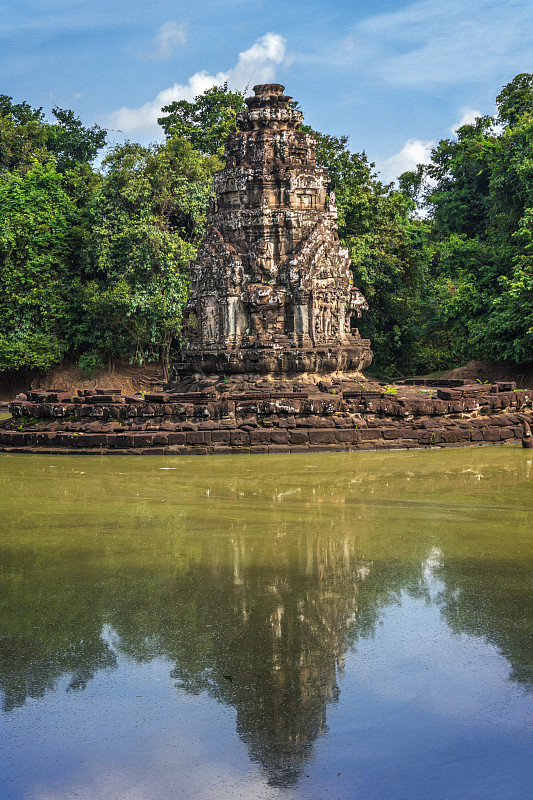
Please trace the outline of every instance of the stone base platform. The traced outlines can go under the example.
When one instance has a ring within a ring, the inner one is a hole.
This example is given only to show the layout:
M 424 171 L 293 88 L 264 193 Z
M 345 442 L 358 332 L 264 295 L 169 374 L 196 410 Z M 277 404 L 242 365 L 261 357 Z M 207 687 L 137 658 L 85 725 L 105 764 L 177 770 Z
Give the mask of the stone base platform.
M 225 453 L 278 453 L 446 447 L 517 442 L 530 443 L 533 420 L 533 390 L 517 390 L 513 382 L 471 386 L 462 381 L 422 381 L 391 387 L 332 377 L 328 381 L 266 382 L 264 388 L 239 392 L 237 386 L 221 379 L 193 384 L 199 391 L 187 391 L 184 385 L 179 391 L 123 396 L 110 389 L 80 392 L 75 396 L 59 391 L 29 391 L 8 406 L 13 418 L 0 422 L 0 451 L 91 454 L 191 455 Z
M 354 337 L 354 343 L 344 346 L 334 344 L 330 346 L 302 348 L 281 347 L 228 349 L 224 350 L 190 350 L 182 351 L 183 360 L 170 366 L 170 382 L 178 382 L 186 375 L 196 373 L 231 375 L 236 374 L 280 375 L 309 373 L 328 374 L 337 371 L 353 372 L 362 371 L 372 363 L 372 353 L 369 340 Z

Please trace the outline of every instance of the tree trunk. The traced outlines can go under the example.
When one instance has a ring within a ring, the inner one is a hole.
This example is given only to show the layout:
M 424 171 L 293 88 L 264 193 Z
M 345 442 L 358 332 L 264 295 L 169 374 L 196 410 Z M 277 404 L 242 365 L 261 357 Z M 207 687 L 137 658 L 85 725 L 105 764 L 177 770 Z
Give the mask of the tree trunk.
M 172 335 L 167 335 L 164 341 L 161 346 L 161 359 L 162 375 L 164 383 L 168 383 L 169 379 L 169 356 L 172 339 Z

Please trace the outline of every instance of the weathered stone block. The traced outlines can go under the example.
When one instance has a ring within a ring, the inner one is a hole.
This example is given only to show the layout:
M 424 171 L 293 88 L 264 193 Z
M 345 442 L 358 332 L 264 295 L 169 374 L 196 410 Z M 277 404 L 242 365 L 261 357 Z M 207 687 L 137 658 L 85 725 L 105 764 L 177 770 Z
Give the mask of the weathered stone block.
M 287 429 L 271 428 L 271 440 L 272 444 L 277 444 L 284 445 L 288 444 L 289 438 L 289 433 Z
M 250 444 L 250 436 L 249 432 L 237 429 L 230 431 L 230 441 L 231 445 L 242 447 Z
M 136 433 L 131 436 L 133 443 L 133 447 L 138 448 L 150 447 L 153 443 L 154 434 L 144 433 Z
M 353 428 L 353 421 L 351 416 L 346 416 L 334 415 L 329 421 L 331 422 L 333 427 L 338 428 Z
M 354 436 L 357 432 L 352 429 L 343 428 L 335 430 L 335 437 L 337 442 L 348 443 L 354 443 Z
M 453 429 L 451 430 L 443 430 L 442 435 L 441 441 L 448 443 L 457 442 L 459 438 L 458 431 Z
M 229 444 L 231 440 L 231 430 L 213 430 L 211 433 L 211 441 L 215 444 Z
M 377 440 L 381 438 L 381 433 L 379 429 L 373 428 L 362 429 L 360 433 L 362 442 L 369 441 L 373 441 Z
M 335 430 L 331 429 L 326 429 L 320 428 L 320 429 L 309 430 L 309 440 L 311 444 L 335 444 L 336 442 Z
M 433 400 L 433 414 L 438 415 L 445 414 L 448 410 L 448 404 L 441 400 Z
M 169 432 L 167 435 L 167 439 L 168 445 L 186 445 L 186 433 L 181 431 L 176 431 L 174 432 Z
M 165 447 L 147 447 L 145 448 L 140 448 L 140 453 L 143 455 L 147 455 L 151 456 L 155 455 L 160 456 L 165 455 Z
M 308 430 L 297 429 L 289 431 L 289 443 L 292 445 L 301 445 L 309 443 L 310 439 L 310 435 Z
M 102 433 L 96 433 L 92 434 L 87 434 L 80 438 L 80 446 L 85 446 L 89 448 L 113 446 L 118 437 L 112 436 Z
M 196 430 L 194 431 L 190 431 L 186 433 L 186 441 L 187 445 L 202 445 L 211 442 L 211 436 L 210 432 L 204 431 L 200 431 Z
M 495 427 L 489 427 L 483 430 L 483 439 L 486 441 L 490 441 L 495 442 L 501 440 L 501 433 L 499 428 Z
M 401 438 L 402 434 L 401 430 L 395 426 L 390 428 L 383 428 L 381 432 L 381 437 L 387 440 L 391 440 Z
M 259 428 L 254 430 L 250 431 L 250 443 L 252 446 L 259 445 L 266 445 L 270 444 L 272 440 L 271 431 L 270 429 Z

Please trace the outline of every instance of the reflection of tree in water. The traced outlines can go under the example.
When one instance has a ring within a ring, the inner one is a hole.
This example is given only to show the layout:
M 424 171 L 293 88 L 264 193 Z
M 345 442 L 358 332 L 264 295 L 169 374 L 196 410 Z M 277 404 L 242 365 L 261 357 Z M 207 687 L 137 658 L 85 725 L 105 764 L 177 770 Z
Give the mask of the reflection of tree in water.
M 3 582 L 0 610 L 0 685 L 3 695 L 2 709 L 9 711 L 24 704 L 28 698 L 38 698 L 54 688 L 62 675 L 71 676 L 66 690 L 83 690 L 98 670 L 116 666 L 116 655 L 102 636 L 102 622 L 100 602 L 92 587 L 85 582 L 83 570 L 70 569 L 68 574 L 48 562 L 43 564 L 34 552 L 14 553 L 2 548 Z
M 367 487 L 380 476 L 367 475 L 351 489 L 339 493 L 337 483 L 323 489 L 327 504 L 317 505 L 314 494 L 302 498 L 313 510 L 302 518 L 288 507 L 264 536 L 247 531 L 244 511 L 235 514 L 234 521 L 221 536 L 195 538 L 178 532 L 194 526 L 195 518 L 168 519 L 170 533 L 165 540 L 167 551 L 158 559 L 151 550 L 125 555 L 124 550 L 78 549 L 57 559 L 41 551 L 3 550 L 3 579 L 7 600 L 0 608 L 0 684 L 8 710 L 55 687 L 62 676 L 68 676 L 70 689 L 82 689 L 96 671 L 116 665 L 116 654 L 103 632 L 108 625 L 116 632 L 116 649 L 141 662 L 160 656 L 170 660 L 177 685 L 189 692 L 205 692 L 236 709 L 238 731 L 253 760 L 262 765 L 271 784 L 284 787 L 296 782 L 319 734 L 325 729 L 328 703 L 334 702 L 347 648 L 362 636 L 371 635 L 382 610 L 399 599 L 401 591 L 420 596 L 427 592 L 422 566 L 431 544 L 438 544 L 444 554 L 436 571 L 444 586 L 437 600 L 451 629 L 482 636 L 496 645 L 511 663 L 514 680 L 532 682 L 530 638 L 533 613 L 526 584 L 532 563 L 500 560 L 458 557 L 455 539 L 446 557 L 446 530 L 442 527 L 425 537 L 411 534 L 426 512 L 415 505 L 407 522 L 399 523 L 393 503 L 387 511 L 387 496 L 375 495 Z M 457 486 L 456 476 L 434 472 L 435 498 L 449 482 Z M 460 479 L 475 486 L 478 470 Z M 160 524 L 156 517 L 144 517 L 143 525 Z M 355 519 L 365 517 L 358 534 Z M 379 530 L 373 523 L 380 516 Z
M 236 708 L 238 731 L 253 759 L 263 766 L 272 785 L 286 786 L 296 781 L 315 740 L 325 728 L 327 704 L 338 697 L 338 681 L 361 596 L 361 582 L 371 574 L 371 564 L 356 559 L 354 539 L 317 535 L 302 535 L 296 540 L 282 537 L 274 544 L 243 537 L 205 544 L 177 569 L 137 568 L 112 577 L 86 565 L 75 570 L 48 565 L 48 569 L 22 571 L 33 576 L 30 582 L 20 582 L 20 560 L 10 571 L 14 578 L 9 604 L 18 609 L 18 633 L 5 637 L 0 662 L 0 678 L 6 711 L 53 688 L 62 675 L 70 676 L 69 688 L 82 689 L 97 670 L 116 666 L 116 654 L 102 633 L 106 625 L 113 627 L 118 650 L 142 662 L 161 655 L 175 664 L 173 675 L 184 690 L 195 693 L 203 691 Z M 379 612 L 379 596 L 374 596 L 365 616 L 365 629 L 370 632 Z
M 444 586 L 439 598 L 445 620 L 454 632 L 483 638 L 494 646 L 509 662 L 511 669 L 511 679 L 520 683 L 529 690 L 533 689 L 533 603 L 531 597 L 531 587 L 533 571 L 533 564 L 530 559 L 522 564 L 513 563 L 512 568 L 504 561 L 485 562 L 481 572 L 477 562 L 470 560 L 444 561 L 436 574 L 442 579 Z
M 252 758 L 263 767 L 271 785 L 287 786 L 296 782 L 312 752 L 314 740 L 325 730 L 327 705 L 337 698 L 346 649 L 360 637 L 370 635 L 383 609 L 399 600 L 401 591 L 422 597 L 426 592 L 422 569 L 423 559 L 365 561 L 359 557 L 354 539 L 323 533 L 281 538 L 273 550 L 271 543 L 244 536 L 203 545 L 177 568 L 133 568 L 110 578 L 110 572 L 86 568 L 59 570 L 53 567 L 34 571 L 32 581 L 15 580 L 9 594 L 21 622 L 15 632 L 5 614 L 0 665 L 0 679 L 6 711 L 53 688 L 61 676 L 69 676 L 68 689 L 82 689 L 98 670 L 115 666 L 117 657 L 103 632 L 108 624 L 116 632 L 115 641 L 120 651 L 141 662 L 161 655 L 175 665 L 172 672 L 178 686 L 191 693 L 205 692 L 237 709 L 237 729 Z M 510 661 L 515 679 L 531 683 L 531 607 L 524 604 L 530 572 L 525 564 L 523 572 L 496 563 L 480 578 L 478 563 L 462 564 L 443 558 L 435 572 L 445 586 L 437 599 L 452 630 L 483 636 L 495 644 Z

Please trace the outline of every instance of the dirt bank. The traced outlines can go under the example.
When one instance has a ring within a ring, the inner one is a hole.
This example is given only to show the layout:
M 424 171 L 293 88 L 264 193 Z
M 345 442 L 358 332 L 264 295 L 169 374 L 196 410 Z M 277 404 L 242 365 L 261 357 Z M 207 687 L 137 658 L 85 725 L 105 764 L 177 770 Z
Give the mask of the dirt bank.
M 29 372 L 24 374 L 0 374 L 0 403 L 13 399 L 20 392 L 30 389 L 59 389 L 74 393 L 79 389 L 96 389 L 103 386 L 112 388 L 124 394 L 159 390 L 163 387 L 161 369 L 158 364 L 149 364 L 142 366 L 131 365 L 126 361 L 120 361 L 115 363 L 114 367 L 98 370 L 90 378 L 80 370 L 76 364 L 63 364 L 46 373 Z
M 533 386 L 533 362 L 518 365 L 505 362 L 474 360 L 467 364 L 445 372 L 442 376 L 443 378 L 458 379 L 464 379 L 473 382 L 489 383 L 502 380 L 507 381 L 511 380 L 516 382 L 518 388 L 528 388 Z

